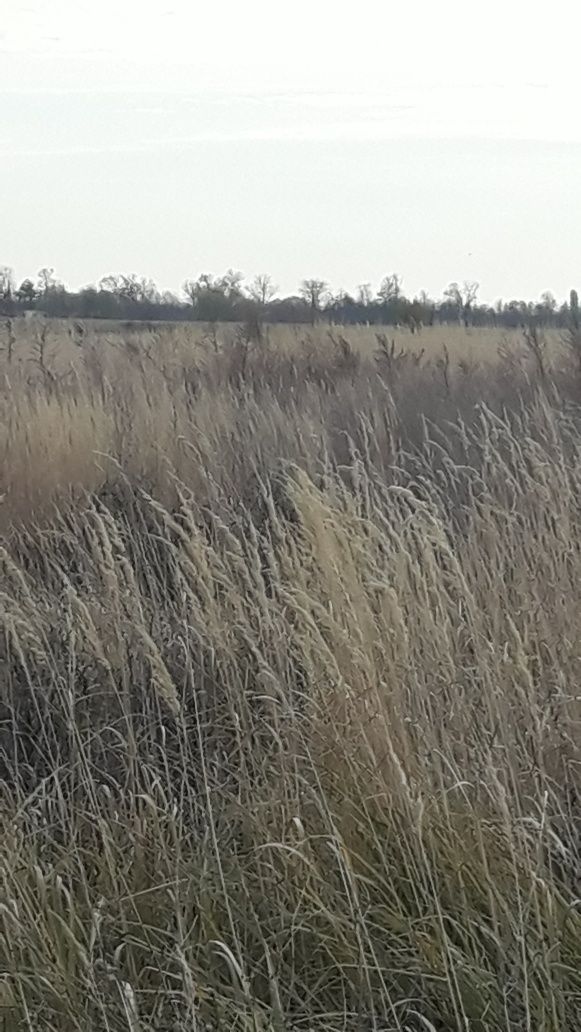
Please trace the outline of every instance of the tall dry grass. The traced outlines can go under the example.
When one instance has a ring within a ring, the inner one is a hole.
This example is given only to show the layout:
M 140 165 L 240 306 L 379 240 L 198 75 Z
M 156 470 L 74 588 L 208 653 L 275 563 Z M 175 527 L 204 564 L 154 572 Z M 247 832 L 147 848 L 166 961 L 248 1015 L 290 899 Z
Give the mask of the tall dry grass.
M 270 327 L 260 344 L 248 340 L 242 328 L 169 325 L 149 328 L 53 322 L 32 326 L 17 320 L 0 325 L 0 528 L 24 517 L 41 519 L 84 490 L 101 492 L 126 477 L 166 501 L 176 496 L 171 487 L 174 475 L 212 495 L 205 470 L 232 486 L 248 481 L 251 460 L 267 473 L 279 459 L 299 460 L 303 466 L 330 453 L 348 462 L 347 430 L 361 436 L 360 415 L 372 420 L 370 441 L 385 464 L 390 405 L 395 401 L 400 427 L 420 439 L 419 417 L 444 418 L 459 408 L 471 412 L 476 402 L 493 396 L 494 404 L 511 403 L 536 366 L 521 337 L 488 330 L 463 332 L 457 327 L 427 329 L 415 336 L 406 331 L 360 327 L 347 333 L 338 327 Z M 548 351 L 558 356 L 558 342 L 550 338 Z M 449 333 L 451 344 L 446 346 L 442 333 Z M 490 365 L 497 369 L 491 383 Z
M 0 1017 L 5 1029 L 64 1030 L 433 1030 L 576 1030 L 581 1018 L 579 751 L 581 632 L 581 435 L 574 372 L 507 349 L 487 367 L 401 350 L 383 339 L 365 356 L 339 334 L 311 349 L 308 340 L 287 353 L 237 342 L 196 354 L 84 342 L 72 375 L 39 368 L 3 392 L 5 502 L 0 601 Z M 19 480 L 16 458 L 28 461 Z

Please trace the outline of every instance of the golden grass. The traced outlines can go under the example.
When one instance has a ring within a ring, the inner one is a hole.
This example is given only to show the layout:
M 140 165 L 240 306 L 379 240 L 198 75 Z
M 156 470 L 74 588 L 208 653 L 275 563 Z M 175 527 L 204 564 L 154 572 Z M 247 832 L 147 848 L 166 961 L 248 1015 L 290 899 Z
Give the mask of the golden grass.
M 579 763 L 581 631 L 581 430 L 569 369 L 554 368 L 550 379 L 512 351 L 486 367 L 435 354 L 429 359 L 320 339 L 288 350 L 231 343 L 213 353 L 179 340 L 168 350 L 88 340 L 70 376 L 34 364 L 34 377 L 18 372 L 3 394 L 4 541 L 0 553 L 0 1018 L 7 1030 L 347 1030 L 559 1032 L 580 1028 L 581 1006 Z
M 95 491 L 113 478 L 115 467 L 146 485 L 167 484 L 169 470 L 194 481 L 199 478 L 199 450 L 217 452 L 216 467 L 223 466 L 224 451 L 235 450 L 241 404 L 238 382 L 249 361 L 253 384 L 273 376 L 277 379 L 275 395 L 267 415 L 256 395 L 243 401 L 242 419 L 255 404 L 253 442 L 272 448 L 272 459 L 296 456 L 296 442 L 290 442 L 297 420 L 305 420 L 304 432 L 319 436 L 329 433 L 327 414 L 320 407 L 321 385 L 329 392 L 337 360 L 343 380 L 350 375 L 349 363 L 366 367 L 352 383 L 351 404 L 357 406 L 356 392 L 376 390 L 376 358 L 381 349 L 377 334 L 384 334 L 383 349 L 392 350 L 378 370 L 391 381 L 405 371 L 409 398 L 409 357 L 414 354 L 422 368 L 413 389 L 422 392 L 428 368 L 436 379 L 455 379 L 458 391 L 470 380 L 469 402 L 477 397 L 477 386 L 492 364 L 497 364 L 499 348 L 522 366 L 524 346 L 521 335 L 486 329 L 467 332 L 456 326 L 428 328 L 415 336 L 402 329 L 304 327 L 280 326 L 267 328 L 267 340 L 259 347 L 237 339 L 238 329 L 231 326 L 205 327 L 175 324 L 124 326 L 112 323 L 68 323 L 57 320 L 36 326 L 17 319 L 0 328 L 0 481 L 0 526 L 24 515 L 38 517 L 52 510 L 54 500 L 84 489 Z M 557 337 L 549 339 L 549 352 L 559 354 Z M 276 440 L 270 440 L 270 424 L 276 422 Z M 325 399 L 323 408 L 334 408 L 331 400 Z M 228 454 L 228 462 L 236 464 L 237 456 Z M 341 353 L 346 340 L 349 354 Z

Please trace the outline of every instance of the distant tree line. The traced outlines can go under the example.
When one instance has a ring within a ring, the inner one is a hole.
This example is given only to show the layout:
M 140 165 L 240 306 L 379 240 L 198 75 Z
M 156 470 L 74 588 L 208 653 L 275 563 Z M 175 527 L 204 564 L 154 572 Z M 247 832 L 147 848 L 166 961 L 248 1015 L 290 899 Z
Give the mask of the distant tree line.
M 280 297 L 270 275 L 262 274 L 246 285 L 241 273 L 230 270 L 218 277 L 206 274 L 185 281 L 180 295 L 159 289 L 151 279 L 131 274 L 107 275 L 96 284 L 74 291 L 67 289 L 50 268 L 43 268 L 34 279 L 26 278 L 18 285 L 9 266 L 0 266 L 0 315 L 11 317 L 34 311 L 57 318 L 165 321 L 244 322 L 259 330 L 266 323 L 313 323 L 321 321 L 342 325 L 361 324 L 404 325 L 414 332 L 425 325 L 459 323 L 465 326 L 492 326 L 515 328 L 519 326 L 566 327 L 578 319 L 578 300 L 576 291 L 572 290 L 568 302 L 559 304 L 550 291 L 545 291 L 537 301 L 500 300 L 493 305 L 478 302 L 478 286 L 476 282 L 451 283 L 439 299 L 431 298 L 424 290 L 412 298 L 404 293 L 400 276 L 394 273 L 384 277 L 376 291 L 367 283 L 361 284 L 353 294 L 343 291 L 333 292 L 324 280 L 315 278 L 303 280 L 296 295 Z

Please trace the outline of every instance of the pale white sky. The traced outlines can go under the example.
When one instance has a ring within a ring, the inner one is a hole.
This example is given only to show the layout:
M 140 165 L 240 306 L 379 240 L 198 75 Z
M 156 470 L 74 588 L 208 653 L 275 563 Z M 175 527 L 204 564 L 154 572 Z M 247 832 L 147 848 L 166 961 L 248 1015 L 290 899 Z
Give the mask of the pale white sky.
M 478 4 L 465 0 L 362 0 L 351 2 L 228 0 L 213 4 L 181 0 L 0 0 L 0 259 L 23 276 L 48 263 L 71 285 L 94 281 L 109 271 L 132 271 L 152 275 L 163 287 L 178 287 L 185 277 L 232 266 L 249 275 L 268 269 L 285 292 L 294 290 L 301 277 L 316 275 L 349 289 L 398 269 L 409 293 L 423 288 L 438 294 L 451 279 L 479 279 L 484 297 L 537 295 L 546 288 L 562 296 L 581 281 L 581 115 L 578 69 L 581 40 L 581 5 L 571 0 L 491 0 Z

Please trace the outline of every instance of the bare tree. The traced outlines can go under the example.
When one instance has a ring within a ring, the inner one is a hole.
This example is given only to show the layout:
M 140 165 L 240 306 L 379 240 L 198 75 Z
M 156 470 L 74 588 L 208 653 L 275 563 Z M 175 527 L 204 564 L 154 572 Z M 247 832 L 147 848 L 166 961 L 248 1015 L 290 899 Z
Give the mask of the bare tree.
M 479 288 L 479 283 L 475 281 L 465 281 L 461 287 L 455 280 L 448 287 L 444 292 L 444 296 L 457 308 L 459 320 L 463 322 L 467 328 L 470 324 L 472 307 L 476 299 Z
M 402 291 L 402 278 L 395 272 L 384 277 L 380 285 L 378 292 L 378 296 L 384 304 L 388 304 L 392 302 L 396 301 L 400 298 Z
M 323 303 L 328 291 L 328 284 L 323 280 L 311 278 L 313 279 L 306 279 L 302 281 L 299 293 L 301 298 L 308 304 L 311 310 L 312 321 L 315 322 L 320 312 Z
M 193 306 L 195 305 L 199 289 L 199 282 L 192 279 L 186 279 L 183 284 L 183 292 L 189 303 Z
M 278 288 L 273 282 L 269 274 L 263 273 L 255 276 L 249 288 L 249 294 L 252 300 L 264 308 L 274 296 Z
M 460 314 L 463 304 L 463 298 L 459 284 L 455 281 L 452 281 L 444 292 L 444 297 L 457 307 Z
M 544 308 L 551 313 L 555 312 L 557 308 L 557 301 L 551 290 L 547 290 L 542 292 L 540 298 L 540 302 L 543 308 Z
M 463 306 L 463 318 L 465 327 L 467 327 L 471 324 L 472 318 L 472 306 L 476 300 L 479 288 L 479 283 L 475 281 L 464 281 L 463 288 L 464 305 Z
M 13 269 L 6 265 L 0 265 L 0 299 L 6 301 L 11 300 L 14 294 L 15 284 Z
M 231 320 L 240 316 L 240 307 L 245 298 L 241 290 L 242 274 L 229 270 L 223 277 L 215 277 L 211 274 L 206 273 L 199 275 L 196 280 L 190 279 L 186 280 L 183 285 L 183 290 L 194 311 L 194 317 L 210 323 Z
M 371 286 L 369 283 L 363 283 L 358 286 L 357 291 L 357 302 L 361 305 L 365 307 L 369 306 L 372 303 L 373 297 Z
M 38 290 L 41 295 L 45 296 L 57 286 L 57 280 L 54 274 L 55 272 L 54 268 L 50 267 L 42 267 L 38 273 Z
M 100 290 L 106 291 L 128 300 L 136 302 L 156 302 L 159 298 L 159 292 L 154 282 L 146 277 L 140 277 L 135 274 L 112 274 L 102 278 L 99 282 Z
M 15 283 L 13 271 L 10 267 L 4 265 L 0 267 L 0 309 L 4 315 L 12 316 L 13 310 L 13 303 L 15 287 Z
M 116 294 L 121 294 L 123 290 L 123 284 L 124 276 L 117 274 L 110 274 L 103 277 L 99 280 L 98 286 L 99 290 L 105 291 Z

